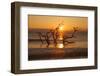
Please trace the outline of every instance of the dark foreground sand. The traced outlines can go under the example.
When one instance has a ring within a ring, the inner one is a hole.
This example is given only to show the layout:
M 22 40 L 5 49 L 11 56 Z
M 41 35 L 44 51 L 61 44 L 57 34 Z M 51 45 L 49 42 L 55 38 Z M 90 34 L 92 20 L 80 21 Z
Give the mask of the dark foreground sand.
M 52 48 L 44 48 L 46 49 L 42 48 L 38 49 L 39 48 L 29 48 L 28 51 L 28 59 L 31 60 L 42 60 L 55 59 L 68 59 L 81 58 L 87 58 L 88 56 L 88 49 L 86 48 L 60 48 L 62 49 L 58 48 L 59 49 L 55 48 L 56 49 Z

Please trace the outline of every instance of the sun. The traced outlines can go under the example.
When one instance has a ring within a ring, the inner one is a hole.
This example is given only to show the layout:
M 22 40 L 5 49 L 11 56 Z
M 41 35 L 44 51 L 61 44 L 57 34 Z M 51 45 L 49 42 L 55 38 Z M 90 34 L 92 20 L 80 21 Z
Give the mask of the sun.
M 59 29 L 59 31 L 63 31 L 63 26 L 60 26 Z

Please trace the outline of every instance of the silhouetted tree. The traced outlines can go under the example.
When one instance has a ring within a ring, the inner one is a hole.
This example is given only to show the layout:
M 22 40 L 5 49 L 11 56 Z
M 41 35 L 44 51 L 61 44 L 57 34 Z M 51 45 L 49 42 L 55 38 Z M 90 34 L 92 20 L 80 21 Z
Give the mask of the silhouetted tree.
M 58 40 L 59 36 L 59 28 L 61 25 L 60 24 L 54 29 L 52 29 L 47 32 L 44 33 L 46 34 L 40 33 L 42 32 L 37 32 L 38 35 L 42 44 L 44 43 L 44 40 L 47 44 L 47 46 L 48 48 L 51 43 L 50 37 L 51 38 L 53 39 L 53 43 L 56 47 L 57 46 L 57 42 L 60 40 Z M 78 27 L 73 27 L 73 32 L 69 35 L 64 34 L 62 40 L 61 40 L 64 46 L 67 44 L 74 43 L 74 41 L 69 41 L 68 39 L 74 38 L 75 37 L 75 33 L 78 31 Z
M 42 44 L 43 44 L 45 40 L 47 44 L 47 48 L 50 44 L 50 32 L 47 32 L 44 34 L 40 32 L 37 32 L 38 35 Z
M 37 32 L 38 35 L 42 44 L 43 44 L 42 33 L 41 32 Z
M 70 41 L 67 39 L 74 38 L 75 37 L 75 33 L 78 31 L 78 27 L 73 27 L 73 31 L 71 35 L 70 36 L 66 35 L 68 36 L 64 35 L 63 38 L 63 42 L 64 46 L 67 42 L 67 44 L 72 43 L 74 43 L 74 41 Z

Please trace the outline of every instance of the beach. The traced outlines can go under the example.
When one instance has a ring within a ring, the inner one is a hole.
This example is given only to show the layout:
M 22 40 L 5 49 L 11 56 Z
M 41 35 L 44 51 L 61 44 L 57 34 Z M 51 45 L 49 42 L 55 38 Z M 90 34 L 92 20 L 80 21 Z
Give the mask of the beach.
M 88 58 L 88 52 L 87 48 L 39 48 L 41 49 L 37 48 L 29 48 L 28 51 L 28 60 L 46 60 L 50 59 L 48 60 L 53 59 L 72 59 L 79 58 L 77 59 L 82 58 Z

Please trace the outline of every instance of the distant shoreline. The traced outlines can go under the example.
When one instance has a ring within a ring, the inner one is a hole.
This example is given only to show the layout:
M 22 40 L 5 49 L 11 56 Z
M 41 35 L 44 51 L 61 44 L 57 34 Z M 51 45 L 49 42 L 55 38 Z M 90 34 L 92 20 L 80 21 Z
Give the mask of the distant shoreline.
M 28 39 L 28 41 L 42 41 L 39 39 Z M 54 40 L 49 40 L 52 41 Z M 61 41 L 63 40 L 58 40 Z M 44 39 L 43 41 L 45 41 Z

